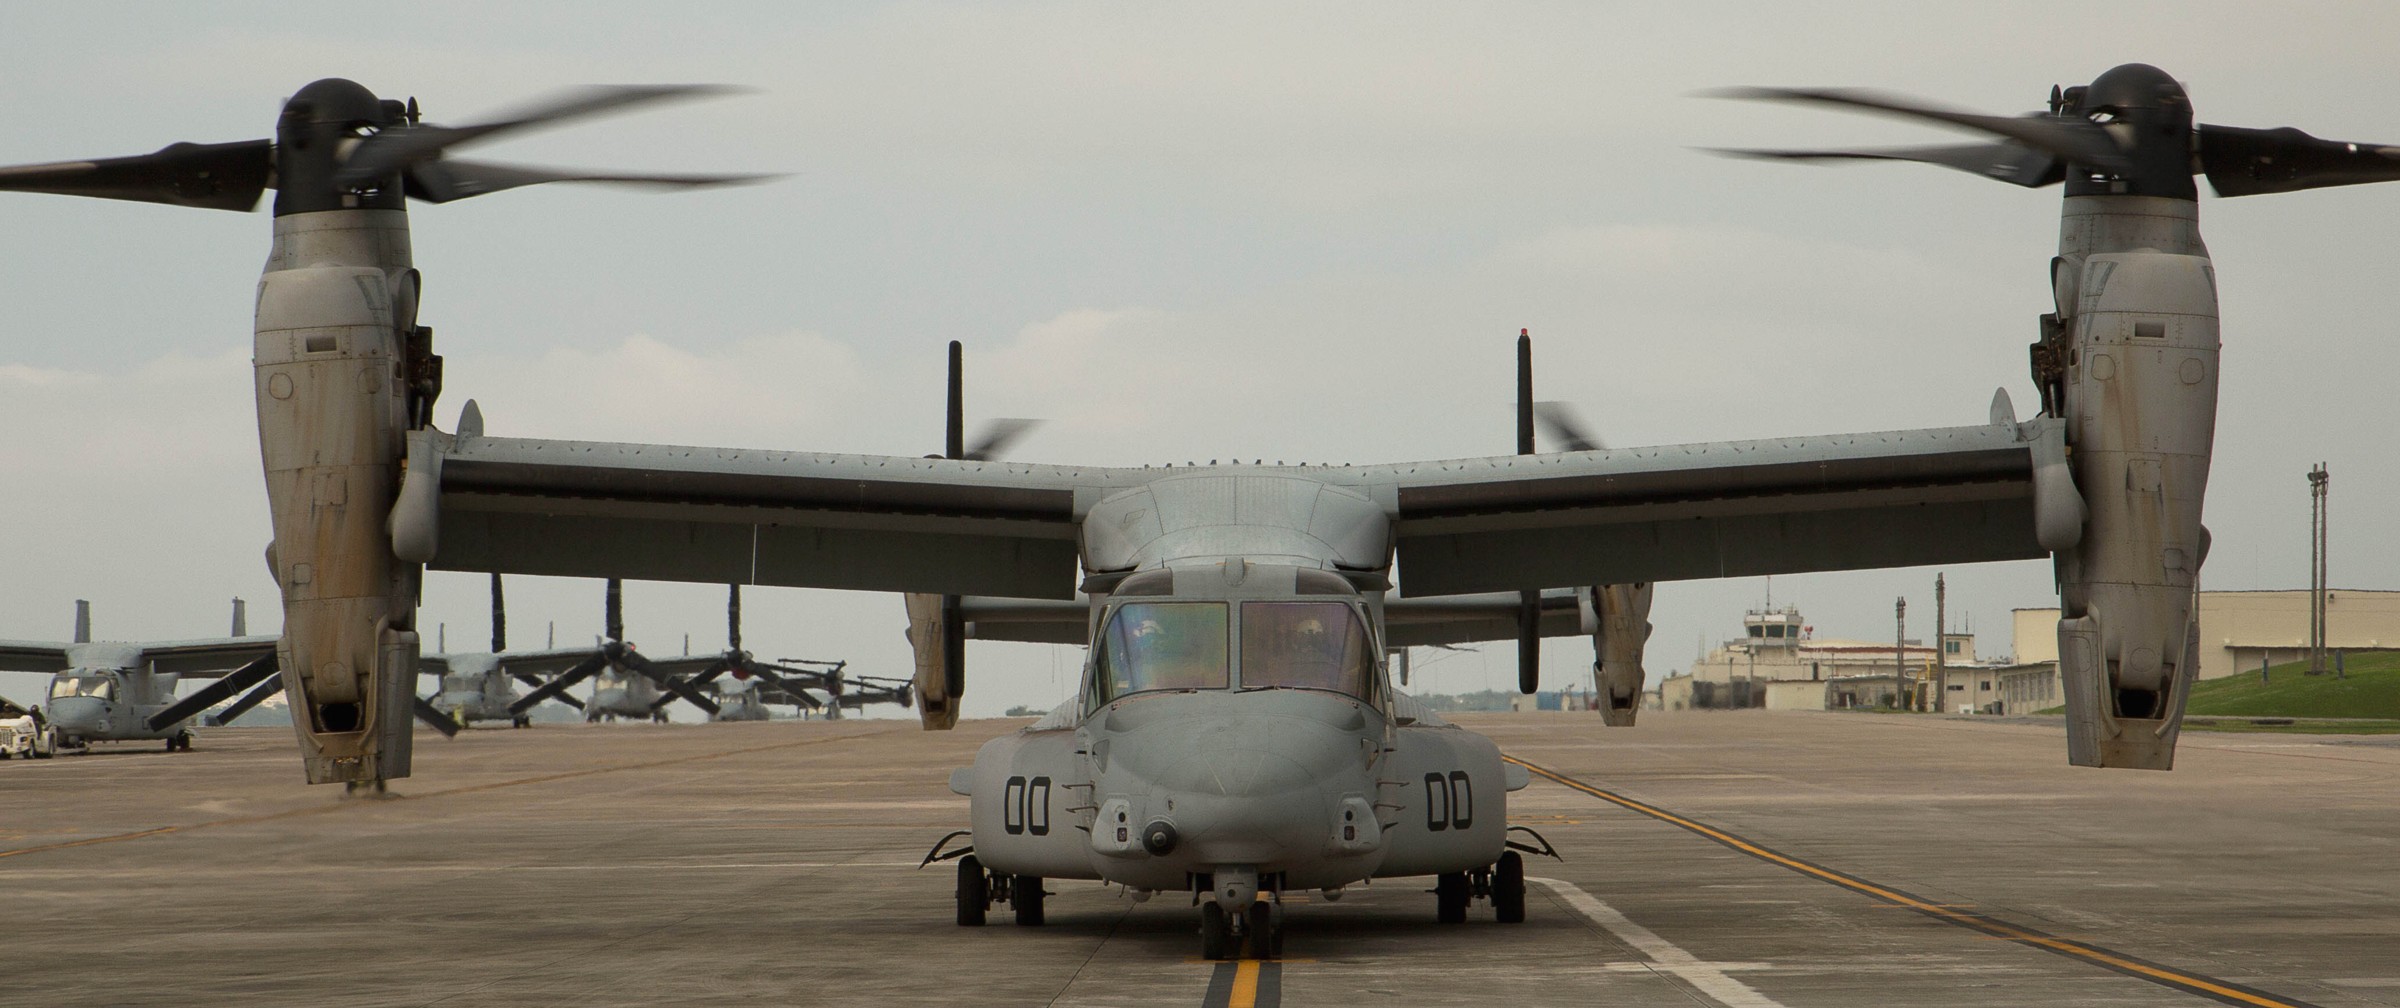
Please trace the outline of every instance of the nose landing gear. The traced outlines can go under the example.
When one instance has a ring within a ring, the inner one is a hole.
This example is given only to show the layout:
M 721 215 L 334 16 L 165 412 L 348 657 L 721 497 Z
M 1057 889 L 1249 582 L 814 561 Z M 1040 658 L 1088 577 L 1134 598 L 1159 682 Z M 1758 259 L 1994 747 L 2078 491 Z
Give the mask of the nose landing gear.
M 989 908 L 997 904 L 1008 904 L 1013 908 L 1016 923 L 1021 926 L 1040 926 L 1045 923 L 1045 900 L 1044 879 L 1038 876 L 1006 874 L 987 870 L 975 855 L 963 853 L 957 855 L 957 887 L 955 891 L 957 922 L 960 926 L 981 926 L 986 923 Z M 929 854 L 927 864 L 935 859 Z
M 1438 876 L 1434 892 L 1437 902 L 1437 922 L 1444 924 L 1465 923 L 1470 903 L 1477 898 L 1489 899 L 1499 923 L 1522 923 L 1525 919 L 1526 908 L 1523 858 L 1518 852 L 1512 850 L 1504 853 L 1493 866 L 1468 872 L 1448 873 Z

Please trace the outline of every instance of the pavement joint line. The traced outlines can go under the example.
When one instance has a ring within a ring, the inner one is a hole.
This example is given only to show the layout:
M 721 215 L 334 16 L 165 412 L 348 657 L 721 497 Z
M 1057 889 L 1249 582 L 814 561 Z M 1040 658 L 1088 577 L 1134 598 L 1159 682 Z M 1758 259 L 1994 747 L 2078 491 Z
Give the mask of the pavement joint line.
M 2223 1003 L 2256 1008 L 2320 1008 L 2308 1002 L 2281 996 L 2228 981 L 2154 963 L 2093 944 L 2065 938 L 1928 900 L 1776 851 L 1737 835 L 1583 782 L 1516 757 L 1503 755 L 1505 760 L 1571 789 L 1692 832 L 1741 853 L 1839 887 L 1907 907 L 1933 919 L 2013 943 L 2077 959 L 2117 973 Z
M 1723 964 L 1706 962 L 1661 937 L 1569 881 L 1545 877 L 1529 877 L 1526 881 L 1543 885 L 1575 911 L 1613 934 L 1616 938 L 1648 958 L 1641 966 L 1679 978 L 1707 997 L 1729 1008 L 1785 1008 L 1782 1004 L 1726 974 Z
M 753 747 L 658 760 L 590 768 L 505 781 L 447 789 L 402 798 L 412 800 L 426 800 L 622 771 L 648 769 L 783 749 L 803 747 L 891 733 L 899 729 L 887 729 L 882 731 L 789 741 Z M 223 818 L 196 823 L 155 827 L 149 829 L 0 851 L 0 859 L 86 846 L 117 842 L 223 826 L 246 825 L 334 812 L 369 805 L 339 801 L 329 804 L 305 806 L 276 812 Z

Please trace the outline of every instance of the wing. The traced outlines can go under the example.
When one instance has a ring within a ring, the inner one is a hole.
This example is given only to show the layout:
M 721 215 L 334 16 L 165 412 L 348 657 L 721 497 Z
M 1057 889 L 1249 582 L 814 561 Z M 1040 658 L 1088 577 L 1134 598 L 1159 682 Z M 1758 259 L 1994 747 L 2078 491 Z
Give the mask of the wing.
M 401 555 L 442 569 L 1065 599 L 1077 588 L 1077 501 L 1107 488 L 1118 471 L 955 460 L 453 436 L 425 430 L 411 436 L 409 473 L 394 520 Z
M 1519 596 L 1515 591 L 1477 594 L 1388 599 L 1385 604 L 1386 646 L 1400 647 L 1516 640 Z M 1588 635 L 1594 631 L 1593 618 L 1585 612 L 1586 604 L 1576 589 L 1546 589 L 1541 594 L 1540 636 L 1549 637 Z
M 959 602 L 969 639 L 1086 645 L 1090 643 L 1091 608 L 1089 598 L 1079 593 L 1072 600 L 966 597 Z
M 54 673 L 67 668 L 66 651 L 69 645 L 55 642 L 0 640 L 0 672 Z
M 2004 403 L 1995 403 L 1995 423 L 1984 426 L 1476 459 L 1345 469 L 1392 510 L 1402 593 L 1418 597 L 1581 585 L 1613 584 L 2043 557 L 2066 529 L 2080 529 L 2080 503 L 2066 479 L 2060 421 L 2004 422 Z
M 168 642 L 147 642 L 140 644 L 144 661 L 159 672 L 176 674 L 186 678 L 203 678 L 219 676 L 238 669 L 275 651 L 280 637 L 269 635 Z
M 596 650 L 596 646 L 588 644 L 577 648 L 558 648 L 515 650 L 501 653 L 496 657 L 500 669 L 512 677 L 531 675 L 547 679 L 564 672 L 592 656 Z

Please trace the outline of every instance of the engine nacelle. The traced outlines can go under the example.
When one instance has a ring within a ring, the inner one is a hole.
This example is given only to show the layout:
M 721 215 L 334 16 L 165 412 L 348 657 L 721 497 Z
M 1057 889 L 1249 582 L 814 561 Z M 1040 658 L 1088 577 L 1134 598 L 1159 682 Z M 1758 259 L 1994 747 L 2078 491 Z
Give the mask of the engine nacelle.
M 915 658 L 914 686 L 922 725 L 927 730 L 953 729 L 959 719 L 964 680 L 964 640 L 967 633 L 957 596 L 910 593 L 903 596 L 909 622 L 907 633 Z
M 2074 547 L 2055 554 L 2061 597 L 2060 666 L 2068 712 L 2070 763 L 2088 766 L 2169 769 L 2195 665 L 2194 617 L 2196 582 L 2208 543 L 2200 516 L 2211 455 L 2218 385 L 2219 333 L 2213 269 L 2197 236 L 2195 204 L 2187 200 L 2108 196 L 2070 198 L 2056 275 L 2059 315 L 2053 329 L 2066 338 L 2054 373 L 2074 478 L 2087 510 L 2084 533 Z
M 411 283 L 405 213 L 386 210 L 340 210 L 277 217 L 274 249 L 259 286 L 254 351 L 260 441 L 275 535 L 269 561 L 283 594 L 286 617 L 278 654 L 310 783 L 366 783 L 407 776 L 417 651 L 413 622 L 421 567 L 393 557 L 387 522 L 395 501 L 407 430 L 409 389 L 400 310 L 414 308 Z
M 1595 675 L 1600 693 L 1599 700 L 1605 726 L 1632 726 L 1635 722 L 1645 681 L 1642 656 L 1652 627 L 1648 620 L 1654 589 L 1648 582 L 1622 585 L 1602 585 L 1591 589 L 1585 615 L 1593 638 Z

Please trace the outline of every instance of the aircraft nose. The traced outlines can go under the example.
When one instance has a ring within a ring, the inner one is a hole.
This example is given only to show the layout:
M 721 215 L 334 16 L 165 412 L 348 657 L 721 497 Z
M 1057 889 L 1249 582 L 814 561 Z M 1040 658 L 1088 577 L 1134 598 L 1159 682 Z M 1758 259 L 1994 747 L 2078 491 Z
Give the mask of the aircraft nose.
M 1335 808 L 1344 794 L 1369 790 L 1359 734 L 1311 716 L 1215 714 L 1160 719 L 1115 741 L 1106 793 L 1124 794 L 1140 808 L 1145 822 L 1169 824 L 1176 838 L 1165 853 L 1152 848 L 1149 853 L 1195 864 L 1275 864 L 1310 855 L 1326 844 Z
M 79 732 L 95 730 L 104 724 L 106 716 L 106 702 L 97 697 L 62 697 L 53 699 L 46 712 L 48 719 L 62 731 Z

